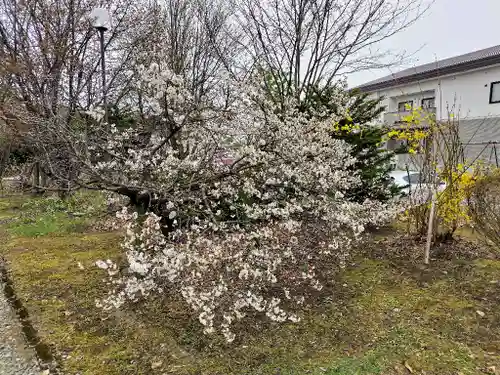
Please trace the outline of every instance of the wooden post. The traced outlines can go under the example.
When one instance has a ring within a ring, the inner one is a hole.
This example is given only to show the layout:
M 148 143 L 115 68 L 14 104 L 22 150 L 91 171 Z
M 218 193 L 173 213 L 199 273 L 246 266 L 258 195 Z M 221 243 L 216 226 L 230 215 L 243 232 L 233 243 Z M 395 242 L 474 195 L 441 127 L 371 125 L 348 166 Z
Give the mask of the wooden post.
M 40 186 L 44 188 L 47 187 L 47 175 L 42 171 L 40 171 Z
M 432 244 L 434 225 L 435 208 L 436 204 L 437 192 L 436 186 L 438 182 L 436 180 L 436 174 L 434 170 L 432 170 L 432 182 L 430 190 L 431 196 L 431 205 L 429 215 L 428 224 L 428 228 L 426 242 L 424 254 L 424 264 L 428 265 L 430 261 L 430 249 Z M 431 167 L 438 163 L 437 162 L 436 157 L 437 153 L 436 148 L 436 134 L 431 133 L 432 139 L 432 152 Z
M 428 227 L 424 257 L 424 264 L 428 265 L 430 261 L 430 250 L 432 242 L 433 233 L 434 225 L 433 227 L 435 212 L 435 208 L 436 204 L 435 199 L 436 194 L 433 191 L 432 196 L 431 206 L 430 210 L 428 222 Z

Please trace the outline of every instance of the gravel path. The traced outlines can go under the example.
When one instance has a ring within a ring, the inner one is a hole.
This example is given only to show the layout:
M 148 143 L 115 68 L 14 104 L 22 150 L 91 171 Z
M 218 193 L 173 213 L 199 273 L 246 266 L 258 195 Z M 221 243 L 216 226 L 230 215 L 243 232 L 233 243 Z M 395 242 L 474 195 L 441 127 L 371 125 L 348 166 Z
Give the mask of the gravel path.
M 43 374 L 38 367 L 34 351 L 26 347 L 20 324 L 18 319 L 4 295 L 4 285 L 0 282 L 0 375 L 36 375 Z

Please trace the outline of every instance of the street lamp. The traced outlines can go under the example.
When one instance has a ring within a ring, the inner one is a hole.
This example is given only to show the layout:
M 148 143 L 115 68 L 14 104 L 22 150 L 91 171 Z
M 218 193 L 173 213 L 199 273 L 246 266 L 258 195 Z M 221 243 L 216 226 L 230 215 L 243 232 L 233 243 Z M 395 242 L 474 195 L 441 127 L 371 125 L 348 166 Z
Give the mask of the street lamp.
M 110 26 L 110 15 L 108 11 L 104 8 L 96 8 L 91 12 L 92 26 L 98 31 L 100 38 L 101 67 L 102 83 L 102 91 L 103 89 L 102 97 L 104 109 L 104 120 L 107 124 L 108 120 L 107 93 L 106 81 L 105 58 L 104 32 L 108 30 Z

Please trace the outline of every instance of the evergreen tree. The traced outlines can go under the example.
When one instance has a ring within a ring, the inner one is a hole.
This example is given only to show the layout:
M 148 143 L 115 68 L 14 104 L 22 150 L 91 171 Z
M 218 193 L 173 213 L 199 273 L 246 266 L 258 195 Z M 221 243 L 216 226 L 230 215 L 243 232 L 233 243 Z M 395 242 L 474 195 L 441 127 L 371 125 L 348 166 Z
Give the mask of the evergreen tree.
M 387 131 L 384 127 L 373 126 L 365 124 L 358 124 L 350 119 L 343 119 L 331 134 L 336 138 L 342 139 L 352 145 L 352 153 L 357 160 L 352 170 L 359 170 L 362 184 L 348 193 L 349 197 L 358 201 L 363 201 L 368 198 L 375 199 L 383 201 L 389 199 L 399 192 L 394 185 L 389 173 L 393 170 L 392 160 L 395 153 L 380 148 Z
M 389 128 L 379 125 L 371 125 L 385 109 L 381 104 L 382 98 L 376 99 L 369 99 L 368 94 L 355 90 L 351 90 L 345 104 L 349 110 L 349 116 L 332 125 L 332 136 L 343 140 L 352 145 L 352 154 L 356 157 L 357 161 L 352 170 L 360 170 L 362 185 L 348 193 L 349 198 L 361 202 L 368 198 L 380 200 L 387 200 L 397 194 L 399 189 L 394 185 L 389 174 L 393 170 L 392 161 L 394 153 L 381 147 Z M 326 118 L 329 114 L 339 112 L 338 108 L 331 98 L 336 96 L 336 90 L 343 90 L 343 88 L 334 86 L 326 88 L 308 90 L 308 94 L 299 107 L 302 112 L 309 112 L 324 113 Z
M 352 146 L 352 154 L 357 160 L 352 170 L 360 171 L 361 185 L 348 193 L 348 198 L 362 203 L 365 199 L 375 199 L 381 201 L 386 201 L 399 193 L 400 189 L 395 186 L 389 174 L 393 169 L 393 159 L 395 153 L 384 148 L 383 144 L 390 129 L 376 121 L 385 110 L 381 103 L 384 98 L 370 99 L 369 94 L 356 90 L 351 90 L 345 95 L 346 87 L 340 83 L 326 87 L 310 86 L 305 88 L 305 93 L 300 100 L 298 109 L 303 113 L 317 116 L 322 113 L 326 120 L 333 114 L 337 115 L 341 112 L 339 104 L 344 108 L 348 107 L 348 116 L 342 119 L 336 124 L 332 124 L 332 137 L 344 140 Z M 268 93 L 270 99 L 279 105 L 286 95 L 291 95 L 286 77 L 278 72 L 272 74 L 263 72 L 263 87 Z M 344 96 L 344 102 L 338 100 Z

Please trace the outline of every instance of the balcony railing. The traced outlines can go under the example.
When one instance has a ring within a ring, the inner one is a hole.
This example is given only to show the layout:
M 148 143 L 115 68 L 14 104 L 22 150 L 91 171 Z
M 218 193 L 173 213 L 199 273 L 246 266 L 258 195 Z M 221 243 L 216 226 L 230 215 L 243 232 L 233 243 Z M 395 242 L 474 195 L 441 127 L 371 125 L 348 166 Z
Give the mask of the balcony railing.
M 407 119 L 413 114 L 412 111 L 396 111 L 394 112 L 388 112 L 384 114 L 384 123 L 389 126 L 394 127 L 398 127 L 407 125 Z M 435 118 L 436 108 L 432 107 L 430 108 L 426 108 L 421 111 L 417 111 L 418 121 L 414 121 L 412 126 L 425 127 L 429 126 L 430 120 Z

